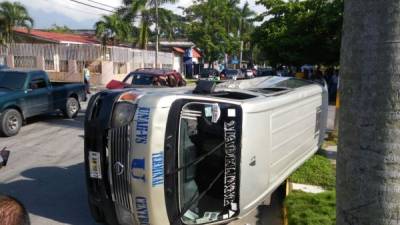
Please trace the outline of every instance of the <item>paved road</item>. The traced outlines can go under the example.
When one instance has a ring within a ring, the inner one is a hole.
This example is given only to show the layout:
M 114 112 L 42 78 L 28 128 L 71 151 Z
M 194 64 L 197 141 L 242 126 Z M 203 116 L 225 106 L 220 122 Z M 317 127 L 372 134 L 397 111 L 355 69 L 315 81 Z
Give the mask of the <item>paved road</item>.
M 0 138 L 0 147 L 7 146 L 12 153 L 9 160 L 9 165 L 0 171 L 0 192 L 6 193 L 16 197 L 24 204 L 30 213 L 32 225 L 58 225 L 62 224 L 85 225 L 96 225 L 90 215 L 87 203 L 86 189 L 84 177 L 83 158 L 83 124 L 84 112 L 82 111 L 77 118 L 72 120 L 64 119 L 58 115 L 49 115 L 30 119 L 17 136 L 10 138 Z M 242 221 L 234 222 L 235 225 L 247 224 L 258 225 L 282 225 L 280 210 L 282 205 L 275 203 L 273 208 L 262 206 Z M 275 202 L 279 199 L 274 198 Z
M 10 157 L 8 166 L 4 168 L 0 171 L 0 192 L 6 193 L 16 197 L 24 204 L 30 213 L 32 225 L 55 225 L 62 224 L 89 225 L 96 224 L 91 218 L 86 199 L 86 189 L 84 177 L 83 156 L 83 120 L 84 116 L 81 112 L 78 117 L 72 120 L 64 119 L 57 115 L 53 115 L 43 116 L 29 120 L 27 125 L 23 127 L 19 135 L 11 138 L 4 138 L 0 137 L 0 147 L 7 146 L 12 153 Z

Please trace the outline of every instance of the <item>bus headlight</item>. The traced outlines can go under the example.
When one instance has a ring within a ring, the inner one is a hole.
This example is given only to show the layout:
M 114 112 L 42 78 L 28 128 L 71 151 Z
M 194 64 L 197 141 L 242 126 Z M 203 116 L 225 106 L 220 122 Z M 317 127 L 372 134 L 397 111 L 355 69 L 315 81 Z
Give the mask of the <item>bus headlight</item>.
M 114 109 L 112 120 L 112 127 L 115 128 L 121 127 L 126 125 L 132 121 L 134 117 L 136 111 L 137 105 L 137 100 L 141 98 L 142 94 L 133 90 L 120 94 Z
M 114 109 L 112 120 L 112 127 L 115 128 L 121 127 L 126 125 L 132 121 L 134 117 L 137 106 L 138 105 L 127 102 L 121 102 L 117 103 Z

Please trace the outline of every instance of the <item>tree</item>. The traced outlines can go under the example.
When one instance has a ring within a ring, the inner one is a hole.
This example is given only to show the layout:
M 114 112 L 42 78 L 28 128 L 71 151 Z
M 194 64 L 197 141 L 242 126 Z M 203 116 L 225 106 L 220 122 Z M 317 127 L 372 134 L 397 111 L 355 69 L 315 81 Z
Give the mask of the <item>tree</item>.
M 122 7 L 118 12 L 123 16 L 124 20 L 131 22 L 136 22 L 139 26 L 139 39 L 136 41 L 140 48 L 147 49 L 148 42 L 151 35 L 151 28 L 150 30 L 151 25 L 155 23 L 156 19 L 155 18 L 155 12 L 154 10 L 156 2 L 155 0 L 123 0 L 124 7 Z M 159 6 L 165 3 L 175 3 L 177 0 L 157 0 L 158 7 Z
M 66 25 L 60 26 L 56 24 L 54 24 L 48 29 L 50 32 L 63 33 L 72 33 L 72 30 L 67 26 Z
M 248 2 L 246 1 L 244 5 L 240 10 L 239 8 L 239 32 L 238 30 L 240 40 L 243 41 L 243 51 L 244 55 L 246 55 L 249 60 L 249 64 L 253 64 L 253 60 L 252 53 L 254 49 L 253 43 L 252 40 L 252 36 L 251 36 L 254 31 L 254 27 L 253 22 L 255 16 L 255 12 L 251 10 Z
M 341 102 L 339 132 L 339 148 L 337 162 L 337 224 L 372 224 L 399 224 L 400 191 L 400 129 L 400 105 L 399 92 L 400 88 L 399 77 L 400 53 L 398 42 L 400 38 L 400 10 L 400 1 L 396 0 L 379 1 L 373 0 L 345 0 L 344 21 L 341 54 L 341 79 L 340 83 L 341 95 Z
M 240 34 L 239 30 L 240 22 L 240 11 L 237 5 L 240 2 L 236 0 L 209 0 L 207 1 L 200 1 L 197 3 L 186 9 L 187 19 L 191 21 L 187 29 L 188 37 L 203 51 L 206 60 L 210 65 L 215 61 L 224 57 L 224 52 L 230 55 L 235 54 L 239 54 L 240 46 Z
M 262 0 L 258 1 L 267 8 L 267 12 L 259 19 L 270 18 L 257 28 L 253 36 L 253 41 L 267 56 L 268 60 L 274 64 L 278 63 L 299 66 L 305 64 L 314 64 L 337 65 L 339 61 L 341 29 L 343 12 L 343 0 L 303 0 L 305 1 L 293 0 L 286 1 L 280 0 Z
M 126 43 L 131 41 L 132 30 L 130 24 L 121 18 L 117 12 L 109 16 L 105 15 L 95 25 L 95 31 L 98 38 L 102 40 L 103 45 L 110 44 L 116 45 L 124 42 Z
M 168 10 L 164 8 L 159 8 L 159 22 L 160 34 L 160 38 L 169 40 L 173 40 L 177 38 L 184 38 L 186 34 L 185 32 L 186 28 L 186 21 L 184 17 L 175 14 L 170 10 Z M 150 15 L 154 15 L 155 13 L 153 8 L 150 13 Z
M 17 2 L 12 3 L 7 1 L 0 3 L 0 37 L 3 43 L 11 43 L 14 39 L 14 27 L 23 27 L 29 30 L 33 27 L 34 23 L 33 19 L 29 15 L 27 10 L 21 3 Z

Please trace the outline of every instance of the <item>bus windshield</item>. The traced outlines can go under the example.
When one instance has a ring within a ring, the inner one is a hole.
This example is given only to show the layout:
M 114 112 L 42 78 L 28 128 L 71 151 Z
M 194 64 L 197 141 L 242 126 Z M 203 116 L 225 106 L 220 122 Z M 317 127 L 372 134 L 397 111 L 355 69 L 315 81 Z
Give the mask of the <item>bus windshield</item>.
M 184 107 L 181 113 L 179 136 L 179 162 L 178 164 L 181 169 L 179 173 L 179 190 L 180 195 L 179 200 L 180 204 L 181 218 L 185 224 L 201 224 L 219 221 L 229 219 L 237 213 L 231 209 L 237 209 L 237 186 L 236 179 L 237 173 L 236 154 L 236 148 L 227 155 L 227 150 L 226 134 L 230 130 L 235 133 L 234 122 L 227 122 L 227 111 L 216 104 L 190 103 Z M 232 136 L 229 140 L 236 146 L 236 140 Z

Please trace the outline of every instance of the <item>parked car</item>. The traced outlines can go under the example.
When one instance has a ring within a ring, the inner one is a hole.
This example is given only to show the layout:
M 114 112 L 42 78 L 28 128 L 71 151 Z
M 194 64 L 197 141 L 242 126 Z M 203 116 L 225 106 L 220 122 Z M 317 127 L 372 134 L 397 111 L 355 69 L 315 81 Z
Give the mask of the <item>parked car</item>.
M 243 68 L 242 67 L 241 72 L 245 75 L 246 79 L 250 79 L 255 77 L 255 75 L 253 71 L 254 70 Z
M 241 70 L 235 69 L 225 69 L 221 71 L 220 75 L 220 79 L 223 80 L 237 80 L 244 79 L 246 78 L 244 74 L 243 74 Z
M 6 69 L 9 68 L 5 65 L 0 64 L 0 70 Z
M 210 68 L 206 68 L 202 70 L 201 71 L 199 75 L 199 79 L 215 80 L 219 79 L 219 74 L 218 70 Z
M 80 101 L 86 101 L 85 84 L 72 83 L 50 82 L 46 72 L 39 70 L 26 70 L 6 69 L 0 71 L 0 132 L 5 136 L 12 136 L 18 133 L 25 119 L 42 114 L 46 114 L 57 110 L 61 110 L 67 118 L 71 118 L 76 117 L 80 108 Z
M 227 81 L 216 86 L 213 81 L 199 81 L 195 88 L 190 87 L 171 89 L 145 89 L 110 91 L 104 91 L 92 97 L 88 107 L 85 123 L 85 164 L 88 195 L 91 212 L 96 221 L 111 224 L 146 224 L 159 225 L 226 224 L 231 221 L 245 216 L 261 204 L 265 204 L 271 195 L 291 174 L 317 151 L 323 142 L 328 106 L 326 88 L 318 84 L 293 78 L 264 77 L 249 80 L 235 81 Z
M 270 76 L 276 76 L 276 75 L 275 71 L 271 68 L 259 68 L 257 71 L 256 75 L 257 77 Z
M 176 72 L 175 70 L 155 69 L 139 69 L 135 71 L 130 73 L 126 76 L 122 82 L 121 81 L 113 80 L 106 85 L 107 89 L 119 89 L 137 87 L 147 87 L 151 86 L 164 87 L 176 87 L 185 86 L 186 82 L 180 73 Z

